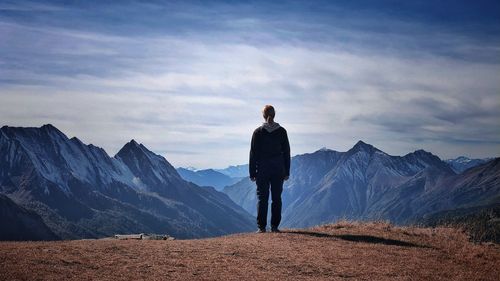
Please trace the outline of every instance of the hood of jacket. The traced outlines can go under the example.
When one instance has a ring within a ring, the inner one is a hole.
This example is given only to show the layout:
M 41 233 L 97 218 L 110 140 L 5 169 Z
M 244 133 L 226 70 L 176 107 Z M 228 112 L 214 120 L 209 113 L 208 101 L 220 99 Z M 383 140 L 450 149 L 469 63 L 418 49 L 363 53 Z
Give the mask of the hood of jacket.
M 280 129 L 280 124 L 275 122 L 272 123 L 264 122 L 262 126 L 264 129 L 270 133 L 278 129 L 279 127 Z

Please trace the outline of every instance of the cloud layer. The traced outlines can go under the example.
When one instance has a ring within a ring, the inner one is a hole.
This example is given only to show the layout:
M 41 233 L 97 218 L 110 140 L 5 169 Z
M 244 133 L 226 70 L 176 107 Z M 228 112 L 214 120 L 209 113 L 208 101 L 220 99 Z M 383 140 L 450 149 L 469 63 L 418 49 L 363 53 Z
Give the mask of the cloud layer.
M 277 120 L 288 129 L 293 154 L 310 152 L 324 146 L 339 150 L 349 149 L 360 138 L 391 154 L 403 154 L 422 147 L 444 158 L 466 155 L 474 157 L 497 156 L 500 149 L 500 40 L 491 33 L 499 29 L 497 18 L 463 16 L 457 7 L 455 13 L 464 17 L 461 21 L 421 18 L 418 8 L 410 7 L 407 13 L 392 13 L 389 6 L 378 9 L 359 9 L 343 2 L 333 5 L 317 2 L 315 6 L 293 1 L 283 6 L 257 2 L 250 4 L 230 4 L 219 2 L 208 5 L 175 2 L 166 4 L 130 2 L 120 5 L 93 3 L 80 6 L 67 6 L 57 2 L 48 3 L 16 2 L 0 4 L 0 119 L 5 125 L 30 126 L 52 123 L 68 134 L 103 147 L 112 155 L 127 141 L 134 138 L 164 156 L 176 166 L 219 167 L 247 162 L 251 132 L 261 122 L 260 109 L 265 104 L 274 104 L 277 109 Z

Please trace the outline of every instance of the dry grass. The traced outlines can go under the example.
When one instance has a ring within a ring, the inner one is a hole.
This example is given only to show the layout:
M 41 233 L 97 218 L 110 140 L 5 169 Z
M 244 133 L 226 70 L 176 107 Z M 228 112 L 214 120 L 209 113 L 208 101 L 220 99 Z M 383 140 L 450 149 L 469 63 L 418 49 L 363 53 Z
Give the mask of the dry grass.
M 450 228 L 425 228 L 395 227 L 387 223 L 355 223 L 343 221 L 339 223 L 301 230 L 287 230 L 283 233 L 243 234 L 208 239 L 190 240 L 156 241 L 85 240 L 56 242 L 0 242 L 0 280 L 335 280 L 339 279 L 372 280 L 498 280 L 500 275 L 500 247 L 494 244 L 472 244 L 461 231 Z

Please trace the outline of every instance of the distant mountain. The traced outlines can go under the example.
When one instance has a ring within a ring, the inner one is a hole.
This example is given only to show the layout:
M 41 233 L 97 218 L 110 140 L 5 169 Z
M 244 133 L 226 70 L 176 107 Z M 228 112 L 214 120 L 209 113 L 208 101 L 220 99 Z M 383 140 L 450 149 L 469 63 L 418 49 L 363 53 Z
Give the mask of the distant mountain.
M 379 214 L 392 220 L 398 222 L 419 222 L 421 218 L 433 213 L 463 208 L 487 206 L 493 204 L 500 203 L 500 157 L 491 161 L 465 171 L 460 175 L 444 173 L 432 167 L 426 169 L 416 175 L 395 190 L 391 190 L 384 194 L 384 200 L 377 203 L 374 207 L 379 210 Z
M 191 171 L 195 171 L 200 170 L 196 168 L 191 166 L 187 166 L 189 167 L 184 168 Z
M 455 225 L 466 229 L 471 235 L 473 240 L 478 241 L 494 241 L 500 244 L 500 158 L 496 158 L 488 162 L 467 170 L 463 173 L 450 178 L 445 185 L 452 187 L 451 190 L 438 190 L 442 196 L 432 196 L 438 198 L 446 198 L 445 203 L 453 205 L 453 208 L 448 207 L 444 209 L 446 210 L 427 213 L 415 218 L 415 221 L 425 225 L 433 226 L 440 225 Z M 430 199 L 430 204 L 437 204 Z M 422 202 L 416 202 L 417 205 Z
M 245 164 L 243 165 L 229 166 L 229 167 L 222 169 L 216 169 L 216 171 L 226 175 L 232 178 L 239 178 L 248 177 L 249 175 L 249 169 L 248 164 Z
M 213 236 L 253 230 L 254 226 L 253 218 L 226 196 L 212 188 L 203 188 L 182 179 L 172 165 L 164 158 L 151 152 L 143 145 L 133 140 L 128 143 L 113 157 L 108 156 L 104 150 L 91 144 L 86 145 L 76 138 L 69 139 L 60 131 L 52 125 L 45 125 L 40 128 L 19 128 L 3 126 L 0 130 L 0 193 L 7 195 L 19 206 L 37 213 L 49 229 L 62 239 L 102 237 L 120 233 L 139 233 L 143 232 L 164 233 L 182 238 Z
M 200 186 L 213 186 L 216 190 L 221 191 L 224 187 L 235 183 L 242 178 L 233 178 L 226 175 L 220 172 L 218 172 L 212 169 L 198 170 L 191 170 L 187 168 L 182 168 L 177 168 L 177 171 L 184 180 L 192 182 Z
M 360 141 L 346 153 L 326 149 L 322 149 L 310 154 L 298 155 L 292 158 L 290 179 L 285 182 L 283 194 L 283 226 L 303 227 L 332 222 L 342 218 L 363 220 L 376 219 L 386 219 L 396 223 L 407 223 L 427 213 L 460 207 L 463 202 L 483 204 L 487 197 L 498 201 L 499 185 L 469 179 L 469 172 L 458 176 L 447 164 L 431 153 L 419 149 L 404 156 L 392 156 L 366 143 Z M 255 183 L 245 178 L 240 182 L 225 188 L 224 192 L 249 212 L 255 215 Z M 495 173 L 500 170 L 496 166 L 489 169 L 488 173 Z
M 477 159 L 473 159 L 463 156 L 461 156 L 454 159 L 449 159 L 444 161 L 449 164 L 453 170 L 457 173 L 461 173 L 466 170 L 470 168 L 474 167 L 492 160 L 491 158 Z
M 256 216 L 257 213 L 256 208 L 257 201 L 256 192 L 256 186 L 255 182 L 252 182 L 249 178 L 245 178 L 240 181 L 234 184 L 235 185 L 228 186 L 223 189 L 223 192 L 229 196 L 234 202 L 243 208 L 252 215 Z

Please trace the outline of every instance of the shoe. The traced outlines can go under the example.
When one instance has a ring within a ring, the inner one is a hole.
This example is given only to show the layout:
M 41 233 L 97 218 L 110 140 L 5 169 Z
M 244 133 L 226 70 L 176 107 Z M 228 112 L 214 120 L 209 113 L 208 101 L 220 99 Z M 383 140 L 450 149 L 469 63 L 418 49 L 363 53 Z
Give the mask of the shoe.
M 281 231 L 276 227 L 272 227 L 271 230 L 271 232 L 276 233 L 280 233 Z
M 259 229 L 255 232 L 258 233 L 266 233 L 266 229 Z

